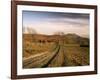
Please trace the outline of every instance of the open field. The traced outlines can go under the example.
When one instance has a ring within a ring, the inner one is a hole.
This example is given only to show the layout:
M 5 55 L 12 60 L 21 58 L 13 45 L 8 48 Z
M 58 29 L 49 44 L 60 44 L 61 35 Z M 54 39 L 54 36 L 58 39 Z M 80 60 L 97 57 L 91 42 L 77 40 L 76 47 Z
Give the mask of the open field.
M 37 35 L 27 34 L 23 34 L 23 68 L 34 68 L 53 67 L 57 67 L 74 66 L 82 66 L 89 65 L 89 39 L 87 38 L 83 38 L 76 35 L 71 34 L 67 35 L 62 35 L 64 36 L 58 35 L 53 35 L 49 36 L 36 34 Z
M 69 46 L 65 47 L 64 48 L 64 52 L 65 60 L 65 64 L 63 65 L 68 66 L 78 66 L 76 65 L 80 66 L 89 65 L 89 48 L 87 47 L 80 47 L 76 46 L 78 47 L 74 46 L 69 47 L 71 46 L 67 47 Z

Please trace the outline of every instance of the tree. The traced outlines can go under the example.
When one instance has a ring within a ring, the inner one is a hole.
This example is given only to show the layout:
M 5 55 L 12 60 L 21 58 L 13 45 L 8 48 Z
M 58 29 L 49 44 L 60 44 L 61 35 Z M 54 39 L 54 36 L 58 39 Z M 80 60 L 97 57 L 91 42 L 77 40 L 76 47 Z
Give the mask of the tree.
M 59 31 L 57 32 L 53 33 L 56 35 L 64 35 L 64 32 Z
M 23 27 L 23 33 L 34 34 L 38 33 L 36 31 L 36 30 L 31 27 Z
M 36 30 L 31 27 L 27 27 L 27 32 L 30 34 L 36 34 L 37 33 Z

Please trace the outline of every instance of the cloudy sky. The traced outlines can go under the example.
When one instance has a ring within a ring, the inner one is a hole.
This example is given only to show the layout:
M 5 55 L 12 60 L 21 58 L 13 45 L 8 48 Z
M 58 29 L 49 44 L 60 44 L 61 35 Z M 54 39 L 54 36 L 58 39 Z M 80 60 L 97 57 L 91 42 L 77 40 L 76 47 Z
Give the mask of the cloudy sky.
M 69 33 L 73 33 L 77 34 L 81 36 L 88 37 L 89 35 L 89 14 L 84 14 L 80 13 L 82 14 L 76 13 L 69 13 L 53 12 L 47 12 L 31 11 L 23 11 L 23 27 L 25 28 L 29 27 L 34 29 L 34 31 L 35 29 L 37 33 L 51 35 L 55 33 L 56 32 L 64 32 L 65 34 Z

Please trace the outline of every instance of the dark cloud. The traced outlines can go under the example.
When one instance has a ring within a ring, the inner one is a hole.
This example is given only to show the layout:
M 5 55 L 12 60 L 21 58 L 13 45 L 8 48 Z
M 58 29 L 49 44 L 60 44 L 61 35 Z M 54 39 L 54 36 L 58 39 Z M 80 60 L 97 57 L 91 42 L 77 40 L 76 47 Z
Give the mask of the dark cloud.
M 43 11 L 23 11 L 23 14 L 26 14 L 33 15 L 33 17 L 37 17 L 37 18 L 41 19 L 45 18 L 43 19 L 50 18 L 58 18 L 56 19 L 63 18 L 71 18 L 75 19 L 79 18 L 84 19 L 89 19 L 89 14 L 79 13 L 69 13 L 65 12 L 67 13 L 63 12 L 49 12 L 45 11 L 47 12 Z

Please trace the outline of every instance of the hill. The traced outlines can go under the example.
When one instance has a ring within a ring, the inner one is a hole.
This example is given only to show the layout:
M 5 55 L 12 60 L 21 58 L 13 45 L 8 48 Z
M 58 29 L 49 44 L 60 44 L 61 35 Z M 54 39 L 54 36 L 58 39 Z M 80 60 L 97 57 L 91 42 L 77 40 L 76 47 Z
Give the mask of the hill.
M 53 42 L 64 41 L 64 43 L 69 44 L 76 44 L 85 45 L 89 45 L 89 39 L 84 37 L 79 36 L 75 34 L 71 34 L 59 35 L 51 35 L 37 34 L 23 34 L 23 36 L 24 40 L 28 41 L 41 42 Z

